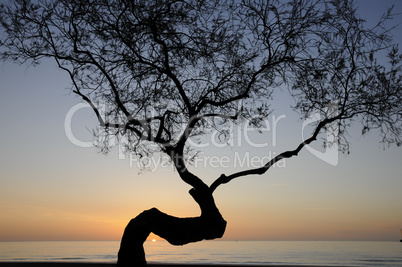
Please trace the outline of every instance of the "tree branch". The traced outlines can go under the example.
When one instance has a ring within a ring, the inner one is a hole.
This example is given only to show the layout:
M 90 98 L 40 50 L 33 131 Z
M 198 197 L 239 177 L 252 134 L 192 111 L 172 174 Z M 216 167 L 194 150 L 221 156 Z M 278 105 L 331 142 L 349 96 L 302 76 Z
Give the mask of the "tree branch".
M 227 183 L 236 178 L 237 178 L 249 175 L 257 175 L 255 174 L 261 175 L 265 173 L 269 169 L 280 160 L 293 157 L 298 155 L 298 154 L 304 147 L 317 139 L 317 136 L 323 127 L 337 120 L 341 119 L 341 114 L 331 118 L 327 118 L 320 122 L 317 126 L 314 132 L 311 137 L 299 144 L 297 148 L 293 150 L 286 151 L 276 156 L 263 166 L 262 167 L 238 172 L 227 176 L 223 174 L 211 184 L 210 189 L 213 193 L 215 189 L 222 184 Z
M 166 151 L 165 151 L 170 157 L 172 161 L 182 180 L 186 183 L 190 185 L 199 192 L 203 192 L 208 191 L 208 186 L 198 177 L 189 171 L 186 166 L 185 162 L 182 148 L 175 148 L 171 146 L 165 146 Z
M 162 46 L 162 48 L 164 59 L 164 64 L 165 68 L 164 71 L 167 76 L 174 82 L 183 101 L 189 112 L 190 116 L 194 115 L 195 114 L 194 109 L 191 104 L 189 99 L 185 92 L 185 91 L 181 83 L 175 74 L 172 72 L 169 61 L 169 49 L 167 45 L 164 41 L 159 38 L 156 24 L 153 22 L 150 24 L 153 36 L 155 42 Z

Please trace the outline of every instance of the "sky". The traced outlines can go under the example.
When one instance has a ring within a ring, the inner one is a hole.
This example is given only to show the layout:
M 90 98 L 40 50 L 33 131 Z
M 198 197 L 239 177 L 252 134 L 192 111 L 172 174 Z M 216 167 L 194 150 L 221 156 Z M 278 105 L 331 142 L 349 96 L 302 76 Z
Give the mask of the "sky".
M 182 181 L 171 167 L 151 161 L 150 170 L 141 172 L 139 165 L 144 164 L 127 155 L 123 158 L 115 148 L 106 156 L 94 147 L 82 147 L 92 140 L 91 129 L 96 126 L 96 119 L 89 108 L 80 108 L 81 99 L 69 92 L 70 82 L 67 76 L 50 61 L 43 61 L 41 65 L 34 67 L 5 62 L 0 69 L 0 241 L 95 240 L 119 240 L 128 221 L 144 210 L 156 207 L 163 212 L 180 217 L 199 216 L 199 208 L 188 193 L 190 187 Z M 359 135 L 360 127 L 351 128 L 349 138 L 352 154 L 346 155 L 322 150 L 319 145 L 313 145 L 310 151 L 304 150 L 296 157 L 279 164 L 263 175 L 240 178 L 218 188 L 214 194 L 217 206 L 228 223 L 223 240 L 380 240 L 399 241 L 402 227 L 402 158 L 401 148 L 393 147 L 384 149 L 376 132 L 363 137 Z M 209 184 L 223 173 L 228 174 L 254 164 L 266 156 L 271 156 L 298 145 L 302 138 L 303 122 L 288 106 L 291 100 L 279 94 L 278 99 L 274 104 L 275 110 L 266 122 L 266 131 L 259 135 L 250 130 L 240 132 L 236 127 L 232 145 L 223 146 L 208 136 L 200 158 L 191 169 Z M 368 0 L 361 3 L 361 17 L 368 19 L 378 19 L 388 6 L 395 4 L 395 11 L 402 13 L 402 1 L 392 1 Z M 401 25 L 395 31 L 395 40 L 402 44 L 401 29 Z M 401 14 L 393 22 L 402 23 Z M 259 146 L 250 146 L 250 141 Z

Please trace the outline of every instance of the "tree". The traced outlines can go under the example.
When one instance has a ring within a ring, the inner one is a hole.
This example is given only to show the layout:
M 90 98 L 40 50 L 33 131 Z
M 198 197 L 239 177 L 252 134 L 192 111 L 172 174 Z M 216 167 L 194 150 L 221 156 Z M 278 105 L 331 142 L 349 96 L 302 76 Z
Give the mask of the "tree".
M 189 192 L 200 207 L 201 216 L 192 218 L 179 218 L 168 215 L 155 208 L 145 211 L 130 221 L 124 232 L 118 257 L 118 266 L 146 265 L 143 243 L 151 231 L 175 245 L 222 237 L 225 231 L 226 223 L 214 202 L 213 193 L 220 186 L 234 179 L 264 173 L 280 160 L 296 156 L 307 145 L 315 141 L 319 133 L 330 128 L 335 128 L 333 142 L 339 144 L 342 151 L 348 152 L 347 130 L 356 120 L 363 125 L 362 135 L 373 128 L 378 130 L 384 144 L 401 144 L 401 69 L 401 57 L 389 31 L 383 26 L 392 17 L 391 8 L 373 28 L 365 27 L 364 21 L 358 18 L 353 1 L 344 0 L 330 1 L 307 0 L 303 1 L 227 0 L 204 1 L 180 0 L 125 1 L 87 0 L 17 0 L 9 4 L 0 5 L 2 31 L 0 55 L 2 59 L 39 64 L 42 58 L 52 58 L 71 78 L 72 90 L 92 107 L 102 129 L 97 134 L 103 137 L 103 142 L 98 143 L 101 150 L 108 152 L 108 136 L 117 136 L 127 151 L 141 157 L 162 153 L 168 156 L 181 179 L 193 188 Z M 318 111 L 322 119 L 317 121 L 311 135 L 294 149 L 278 154 L 261 167 L 243 170 L 232 174 L 222 174 L 209 186 L 187 167 L 198 154 L 188 140 L 195 142 L 213 130 L 219 131 L 221 139 L 229 138 L 228 126 L 247 120 L 258 128 L 270 113 L 270 103 L 273 92 L 286 85 L 296 102 L 294 109 L 307 118 L 313 111 Z M 380 59 L 388 56 L 388 63 Z

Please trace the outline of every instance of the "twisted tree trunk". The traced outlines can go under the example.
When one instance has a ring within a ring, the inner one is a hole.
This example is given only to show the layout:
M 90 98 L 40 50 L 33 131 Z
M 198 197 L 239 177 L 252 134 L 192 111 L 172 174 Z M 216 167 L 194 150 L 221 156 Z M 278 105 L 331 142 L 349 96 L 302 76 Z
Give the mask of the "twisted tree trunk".
M 226 223 L 216 206 L 210 190 L 199 190 L 191 189 L 190 193 L 199 205 L 201 209 L 201 216 L 197 217 L 183 218 L 179 218 L 168 215 L 155 208 L 150 209 L 143 212 L 129 222 L 124 232 L 118 254 L 117 266 L 121 267 L 132 266 L 140 267 L 141 266 L 146 266 L 145 254 L 143 244 L 148 236 L 151 232 L 165 239 L 172 245 L 183 245 L 192 242 L 197 242 L 206 239 L 213 239 L 222 237 L 225 231 Z

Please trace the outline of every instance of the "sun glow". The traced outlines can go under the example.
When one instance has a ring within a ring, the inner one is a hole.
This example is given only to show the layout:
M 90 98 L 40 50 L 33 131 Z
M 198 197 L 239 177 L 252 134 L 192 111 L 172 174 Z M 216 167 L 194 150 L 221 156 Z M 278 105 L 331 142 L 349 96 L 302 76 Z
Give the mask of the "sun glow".
M 146 240 L 148 241 L 155 242 L 159 239 L 159 236 L 155 235 L 154 233 L 150 233 L 150 234 L 147 238 Z

